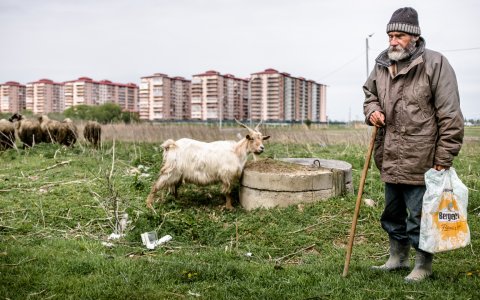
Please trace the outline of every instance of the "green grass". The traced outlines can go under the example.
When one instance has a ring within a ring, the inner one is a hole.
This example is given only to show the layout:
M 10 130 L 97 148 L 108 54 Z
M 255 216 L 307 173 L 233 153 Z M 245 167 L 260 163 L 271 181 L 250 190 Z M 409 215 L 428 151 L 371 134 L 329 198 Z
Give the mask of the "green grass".
M 161 154 L 157 144 L 141 143 L 125 143 L 107 144 L 99 151 L 88 148 L 62 149 L 55 145 L 41 145 L 30 150 L 11 150 L 1 153 L 0 180 L 0 299 L 367 299 L 478 299 L 480 295 L 480 163 L 479 159 L 480 143 L 474 139 L 465 144 L 455 164 L 459 176 L 470 189 L 468 212 L 472 244 L 466 248 L 436 255 L 433 278 L 418 284 L 405 284 L 402 279 L 408 272 L 383 273 L 370 270 L 370 266 L 383 263 L 388 252 L 387 237 L 380 227 L 379 219 L 383 208 L 383 187 L 376 168 L 370 169 L 363 197 L 373 199 L 379 204 L 375 207 L 361 207 L 348 278 L 342 277 L 347 242 L 357 194 L 337 197 L 310 205 L 245 212 L 237 202 L 234 212 L 222 209 L 224 202 L 218 186 L 200 188 L 190 185 L 181 188 L 179 200 L 168 196 L 163 204 L 156 203 L 157 214 L 153 214 L 145 208 L 145 200 L 160 168 Z M 357 187 L 366 150 L 363 146 L 348 144 L 325 146 L 313 144 L 293 145 L 269 143 L 264 157 L 315 157 L 344 160 L 353 164 L 354 183 Z M 115 200 L 121 210 L 128 213 L 131 221 L 126 236 L 109 247 L 102 245 L 112 231 L 113 211 Z M 159 236 L 169 234 L 174 237 L 170 243 L 149 251 L 141 244 L 140 233 L 156 230 Z M 139 165 L 146 167 L 142 173 L 134 172 L 143 169 Z

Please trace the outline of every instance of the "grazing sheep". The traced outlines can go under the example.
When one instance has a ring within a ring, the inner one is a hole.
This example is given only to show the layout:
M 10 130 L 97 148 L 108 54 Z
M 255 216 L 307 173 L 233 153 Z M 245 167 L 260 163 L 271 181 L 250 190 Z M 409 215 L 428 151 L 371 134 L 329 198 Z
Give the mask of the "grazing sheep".
M 58 137 L 59 133 L 60 123 L 59 121 L 50 119 L 47 115 L 43 115 L 38 118 L 42 132 L 43 140 L 43 142 L 49 143 L 53 143 L 57 142 Z
M 77 139 L 78 131 L 76 126 L 71 119 L 67 118 L 60 122 L 59 121 L 50 119 L 47 115 L 43 115 L 38 118 L 42 131 L 43 137 L 43 141 L 49 143 L 56 143 L 67 146 L 73 146 Z
M 101 141 L 101 133 L 102 129 L 100 124 L 98 122 L 94 121 L 88 121 L 84 129 L 84 136 L 85 140 L 91 143 L 96 149 Z
M 218 182 L 222 182 L 222 192 L 226 197 L 226 209 L 233 209 L 232 202 L 231 191 L 233 183 L 240 178 L 249 153 L 259 154 L 264 151 L 264 146 L 262 141 L 268 139 L 270 136 L 264 136 L 258 131 L 260 123 L 253 130 L 247 126 L 237 121 L 237 123 L 246 128 L 249 132 L 244 138 L 239 141 L 218 141 L 207 143 L 186 138 L 175 141 L 170 139 L 161 144 L 164 150 L 163 155 L 163 165 L 160 171 L 160 176 L 152 187 L 146 202 L 148 207 L 153 210 L 153 204 L 155 196 L 158 190 L 165 188 L 176 195 L 178 189 L 182 183 L 193 183 L 199 185 L 206 185 Z
M 23 150 L 27 147 L 33 147 L 37 143 L 42 142 L 42 132 L 40 127 L 40 123 L 36 120 L 25 119 L 21 114 L 16 113 L 10 117 L 9 122 L 15 122 L 15 126 L 17 133 L 18 137 L 23 144 Z
M 73 146 L 75 143 L 77 139 L 78 134 L 78 130 L 76 126 L 71 119 L 67 118 L 60 122 L 59 125 L 56 135 L 57 134 L 55 139 L 57 143 L 67 146 Z
M 5 119 L 1 119 L 0 122 L 0 151 L 7 150 L 5 149 L 13 148 L 15 144 L 15 128 L 14 124 L 10 121 Z

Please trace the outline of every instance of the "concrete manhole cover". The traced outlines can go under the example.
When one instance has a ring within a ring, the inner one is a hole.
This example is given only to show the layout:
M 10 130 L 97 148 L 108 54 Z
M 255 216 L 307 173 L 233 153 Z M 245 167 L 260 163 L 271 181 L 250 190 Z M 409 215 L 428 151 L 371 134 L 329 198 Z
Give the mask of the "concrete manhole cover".
M 344 193 L 353 192 L 351 165 L 343 161 L 319 159 L 317 158 L 286 158 L 275 160 L 271 159 L 261 160 L 254 162 L 248 162 L 244 170 L 241 182 L 240 193 L 240 202 L 243 207 L 248 210 L 259 208 L 285 207 L 293 204 L 313 202 L 324 200 Z

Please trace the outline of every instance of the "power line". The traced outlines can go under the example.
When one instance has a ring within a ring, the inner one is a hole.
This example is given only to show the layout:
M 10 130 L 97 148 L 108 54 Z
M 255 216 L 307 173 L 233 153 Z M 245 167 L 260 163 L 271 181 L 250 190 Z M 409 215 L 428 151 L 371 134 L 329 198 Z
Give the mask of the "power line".
M 438 50 L 436 51 L 443 52 L 452 52 L 469 51 L 480 50 L 480 47 L 474 47 L 470 48 L 464 48 L 454 49 Z M 381 49 L 373 49 L 373 50 L 378 52 L 379 53 L 388 48 L 385 48 Z M 427 49 L 431 49 L 429 48 L 427 47 Z M 430 50 L 434 50 L 436 49 L 432 49 Z
M 355 61 L 356 60 L 361 56 L 363 56 L 363 53 L 361 53 L 348 61 L 342 65 L 330 72 L 323 76 L 321 76 L 319 80 L 324 80 L 332 75 L 336 73 Z M 454 52 L 469 51 L 480 50 L 480 47 L 473 47 L 471 48 L 465 48 L 455 49 L 441 50 L 438 52 Z M 385 49 L 381 50 L 382 51 Z
M 324 80 L 324 79 L 329 77 L 342 69 L 348 65 L 352 63 L 359 58 L 359 57 L 364 55 L 363 51 L 362 53 L 361 53 L 336 69 L 330 72 L 323 76 L 321 76 L 319 80 Z
M 441 52 L 454 52 L 465 51 L 480 50 L 480 47 L 472 47 L 474 48 L 469 48 L 455 49 L 445 50 L 441 50 Z

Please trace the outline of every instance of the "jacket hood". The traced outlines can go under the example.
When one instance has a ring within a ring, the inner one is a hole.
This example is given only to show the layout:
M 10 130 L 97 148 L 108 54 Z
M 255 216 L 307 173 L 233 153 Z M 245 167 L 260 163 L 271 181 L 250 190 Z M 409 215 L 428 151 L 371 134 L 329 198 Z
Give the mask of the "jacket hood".
M 420 36 L 417 42 L 416 48 L 414 52 L 408 59 L 408 61 L 412 61 L 422 55 L 425 49 L 425 43 L 426 45 L 424 38 Z M 389 67 L 392 63 L 388 56 L 388 47 L 387 49 L 380 53 L 378 57 L 375 59 L 376 63 L 380 65 L 385 67 Z

